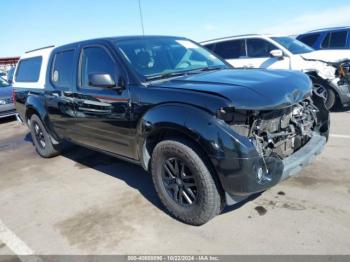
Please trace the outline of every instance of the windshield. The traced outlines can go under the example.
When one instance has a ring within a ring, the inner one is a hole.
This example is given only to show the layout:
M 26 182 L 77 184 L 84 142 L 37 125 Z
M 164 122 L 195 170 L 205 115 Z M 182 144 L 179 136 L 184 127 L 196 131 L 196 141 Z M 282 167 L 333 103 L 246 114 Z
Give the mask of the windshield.
M 0 89 L 1 87 L 5 87 L 9 86 L 8 82 L 4 79 L 0 77 Z
M 305 44 L 298 40 L 291 37 L 272 37 L 273 41 L 274 40 L 287 49 L 293 54 L 299 54 L 308 53 L 314 51 L 314 49 Z
M 166 38 L 147 38 L 143 39 L 122 40 L 114 43 L 127 60 L 139 74 L 147 79 L 153 79 L 158 76 L 166 75 L 170 76 L 195 70 L 226 67 L 226 64 L 221 60 L 206 50 L 206 49 L 191 41 L 186 39 Z

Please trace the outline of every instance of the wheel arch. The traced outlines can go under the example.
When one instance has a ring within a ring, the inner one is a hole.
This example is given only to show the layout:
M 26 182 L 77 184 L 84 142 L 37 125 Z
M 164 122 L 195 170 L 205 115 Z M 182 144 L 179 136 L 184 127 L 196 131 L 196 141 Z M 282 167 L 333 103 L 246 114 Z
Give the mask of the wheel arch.
M 33 114 L 36 114 L 40 119 L 51 138 L 53 143 L 58 143 L 59 139 L 58 137 L 52 129 L 50 123 L 46 110 L 46 109 L 41 97 L 40 99 L 38 96 L 28 96 L 26 103 L 25 120 L 28 126 L 30 126 L 30 119 Z
M 45 117 L 46 115 L 45 108 L 42 102 L 37 96 L 31 95 L 27 97 L 26 104 L 25 103 L 26 108 L 25 115 L 26 121 L 30 120 L 30 118 L 33 114 L 37 114 L 40 119 L 44 122 L 45 122 Z
M 329 83 L 326 79 L 324 79 L 318 75 L 316 71 L 309 71 L 304 73 L 307 74 L 313 83 L 315 81 L 319 81 L 327 86 L 327 87 L 332 89 L 335 93 L 338 99 L 339 97 L 338 93 L 339 91 L 331 85 Z
M 211 144 L 211 140 L 215 140 L 213 136 L 217 135 L 217 132 L 208 132 L 215 127 L 212 124 L 213 120 L 213 116 L 208 112 L 196 107 L 190 105 L 170 104 L 155 107 L 145 114 L 139 122 L 137 127 L 138 151 L 140 161 L 145 170 L 149 170 L 149 165 L 154 147 L 161 141 L 168 138 L 176 137 L 189 140 L 197 146 L 203 153 L 203 155 L 213 155 L 217 149 Z

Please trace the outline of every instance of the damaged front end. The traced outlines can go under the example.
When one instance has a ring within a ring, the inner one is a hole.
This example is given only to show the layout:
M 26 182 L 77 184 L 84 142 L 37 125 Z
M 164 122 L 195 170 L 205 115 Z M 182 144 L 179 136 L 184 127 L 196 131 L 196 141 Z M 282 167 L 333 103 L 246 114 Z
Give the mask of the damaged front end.
M 329 128 L 329 113 L 320 97 L 314 96 L 313 99 L 307 98 L 302 101 L 291 106 L 278 109 L 265 111 L 243 110 L 233 110 L 228 114 L 229 109 L 222 110 L 221 113 L 225 113 L 231 117 L 231 121 L 225 120 L 232 130 L 241 137 L 247 138 L 255 149 L 256 153 L 256 157 L 242 155 L 240 159 L 240 163 L 242 170 L 239 175 L 228 178 L 232 180 L 237 179 L 245 180 L 245 186 L 238 189 L 230 187 L 232 201 L 232 195 L 242 195 L 252 192 L 258 192 L 274 185 L 290 176 L 299 172 L 303 166 L 310 162 L 313 157 L 321 152 L 328 138 Z M 244 174 L 248 175 L 244 178 Z
M 341 83 L 339 84 L 345 84 L 350 85 L 350 60 L 348 60 L 335 64 L 336 68 L 336 74 L 340 79 Z
M 337 102 L 339 102 L 344 107 L 350 106 L 350 60 L 344 60 L 336 62 L 328 62 L 320 60 L 312 59 L 303 59 L 313 64 L 309 65 L 314 69 L 307 69 L 303 71 L 309 75 L 313 83 L 314 93 L 320 97 L 327 101 L 329 94 L 328 89 L 335 92 Z

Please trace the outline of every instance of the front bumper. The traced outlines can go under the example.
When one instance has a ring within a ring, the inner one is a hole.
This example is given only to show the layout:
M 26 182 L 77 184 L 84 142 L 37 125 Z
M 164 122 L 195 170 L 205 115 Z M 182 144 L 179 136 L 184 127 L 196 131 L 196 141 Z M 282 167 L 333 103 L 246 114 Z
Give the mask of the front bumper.
M 315 156 L 321 153 L 326 143 L 326 138 L 314 132 L 312 138 L 305 145 L 292 155 L 282 160 L 273 157 L 265 158 L 265 160 L 268 172 L 264 171 L 264 178 L 259 180 L 257 177 L 257 170 L 265 166 L 263 159 L 259 157 L 255 158 L 240 159 L 239 161 L 242 168 L 241 170 L 241 174 L 229 176 L 225 177 L 223 185 L 226 192 L 226 204 L 231 205 L 241 201 L 251 194 L 263 191 L 290 177 L 299 173 L 302 169 L 305 166 L 311 162 Z
M 300 172 L 303 167 L 311 162 L 315 156 L 321 153 L 326 143 L 326 138 L 316 133 L 315 132 L 313 136 L 310 140 L 306 145 L 292 155 L 288 157 L 283 160 L 284 167 L 282 177 L 281 175 L 281 180 L 284 180 Z

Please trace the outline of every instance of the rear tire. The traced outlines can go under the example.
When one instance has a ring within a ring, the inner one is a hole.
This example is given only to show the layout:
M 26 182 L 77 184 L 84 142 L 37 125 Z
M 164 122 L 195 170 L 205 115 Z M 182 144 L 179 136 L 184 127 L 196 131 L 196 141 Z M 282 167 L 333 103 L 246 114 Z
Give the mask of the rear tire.
M 45 158 L 48 158 L 56 156 L 60 153 L 60 145 L 54 145 L 51 140 L 50 136 L 44 126 L 41 120 L 37 115 L 33 114 L 30 119 L 30 128 L 32 137 L 37 153 L 41 156 Z
M 194 144 L 186 140 L 166 140 L 157 144 L 153 152 L 151 165 L 153 182 L 158 195 L 161 201 L 167 209 L 172 215 L 185 223 L 198 226 L 204 224 L 220 213 L 222 207 L 222 203 L 220 194 L 220 190 L 217 186 L 213 177 L 204 161 L 200 155 Z

